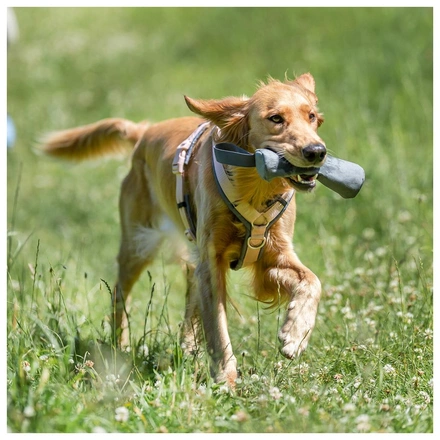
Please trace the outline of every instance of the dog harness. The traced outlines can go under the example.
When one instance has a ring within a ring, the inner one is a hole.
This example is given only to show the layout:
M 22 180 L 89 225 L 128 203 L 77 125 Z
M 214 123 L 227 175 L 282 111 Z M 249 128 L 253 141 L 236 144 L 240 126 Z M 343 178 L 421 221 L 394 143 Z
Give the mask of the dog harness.
M 189 196 L 184 190 L 185 170 L 185 166 L 188 165 L 194 146 L 208 127 L 209 122 L 207 122 L 199 125 L 197 129 L 185 140 L 178 146 L 172 165 L 172 170 L 176 177 L 176 196 L 177 206 L 183 223 L 185 227 L 185 234 L 189 241 L 195 241 L 196 235 L 196 230 L 194 222 L 192 218 Z
M 255 167 L 255 156 L 233 144 L 215 144 L 212 139 L 212 162 L 213 172 L 218 189 L 224 201 L 233 214 L 242 222 L 246 229 L 246 233 L 239 259 L 230 262 L 230 269 L 237 270 L 255 263 L 260 257 L 267 240 L 267 234 L 272 225 L 281 217 L 295 193 L 293 189 L 267 202 L 265 211 L 257 210 L 247 202 L 238 200 L 237 192 L 232 178 L 225 169 L 224 165 L 248 167 Z M 194 241 L 196 237 L 195 227 L 190 208 L 189 195 L 184 193 L 184 187 L 185 167 L 189 162 L 194 145 L 206 129 L 209 123 L 204 123 L 199 126 L 177 149 L 173 162 L 173 171 L 176 176 L 176 196 L 177 206 L 186 229 L 185 234 L 190 241 Z
M 244 225 L 246 230 L 246 234 L 239 259 L 231 262 L 230 265 L 231 269 L 236 270 L 250 265 L 256 262 L 259 258 L 267 240 L 267 234 L 272 225 L 280 218 L 289 204 L 295 191 L 292 189 L 266 203 L 267 208 L 263 211 L 259 211 L 246 201 L 240 201 L 231 175 L 225 169 L 224 165 L 248 167 L 255 167 L 255 160 L 254 155 L 232 144 L 215 144 L 213 140 L 212 144 L 213 152 L 213 167 L 215 179 L 220 193 L 223 199 L 229 208 L 234 214 Z

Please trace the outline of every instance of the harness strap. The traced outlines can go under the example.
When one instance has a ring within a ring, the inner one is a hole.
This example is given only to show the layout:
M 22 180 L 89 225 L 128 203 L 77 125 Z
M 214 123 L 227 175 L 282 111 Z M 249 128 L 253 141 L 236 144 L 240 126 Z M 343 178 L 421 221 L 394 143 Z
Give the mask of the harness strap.
M 237 201 L 237 196 L 235 188 L 224 167 L 216 158 L 214 141 L 213 143 L 213 167 L 215 179 L 220 193 L 225 202 L 229 208 L 239 219 L 244 225 L 246 229 L 246 235 L 239 260 L 231 263 L 231 268 L 235 270 L 245 267 L 254 263 L 259 259 L 262 249 L 266 243 L 268 230 L 280 217 L 287 207 L 293 196 L 294 191 L 292 190 L 277 198 L 273 201 L 265 211 L 261 212 L 252 207 L 248 202 L 242 201 Z
M 253 155 L 235 146 L 231 149 L 222 147 L 223 150 L 235 151 L 233 157 L 226 151 L 226 156 L 217 158 L 219 150 L 212 139 L 213 174 L 220 193 L 227 206 L 244 225 L 246 230 L 246 234 L 239 259 L 230 263 L 231 269 L 237 270 L 255 263 L 259 258 L 267 240 L 267 235 L 270 228 L 282 215 L 293 197 L 294 190 L 289 191 L 271 201 L 267 208 L 261 212 L 257 210 L 247 202 L 238 200 L 238 196 L 232 180 L 228 175 L 222 163 L 228 163 L 233 166 L 255 167 L 255 159 Z M 201 124 L 191 135 L 178 146 L 173 160 L 172 169 L 176 177 L 176 197 L 177 205 L 185 230 L 186 237 L 191 241 L 196 240 L 196 228 L 192 218 L 188 194 L 185 194 L 185 167 L 189 162 L 194 146 L 209 126 L 209 122 Z
M 176 177 L 176 197 L 177 205 L 185 230 L 185 234 L 189 241 L 194 241 L 196 237 L 196 229 L 191 215 L 189 199 L 188 195 L 184 193 L 185 166 L 188 165 L 193 149 L 195 145 L 209 125 L 209 121 L 199 125 L 197 129 L 186 139 L 178 146 L 172 164 L 172 170 Z

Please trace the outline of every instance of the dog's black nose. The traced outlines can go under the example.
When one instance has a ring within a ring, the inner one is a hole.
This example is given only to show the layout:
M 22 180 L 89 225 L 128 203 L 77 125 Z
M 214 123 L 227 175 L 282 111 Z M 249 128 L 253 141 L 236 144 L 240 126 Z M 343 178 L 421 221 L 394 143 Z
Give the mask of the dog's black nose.
M 326 147 L 322 144 L 311 144 L 303 148 L 302 152 L 303 156 L 308 162 L 313 163 L 318 163 L 325 159 L 326 153 Z

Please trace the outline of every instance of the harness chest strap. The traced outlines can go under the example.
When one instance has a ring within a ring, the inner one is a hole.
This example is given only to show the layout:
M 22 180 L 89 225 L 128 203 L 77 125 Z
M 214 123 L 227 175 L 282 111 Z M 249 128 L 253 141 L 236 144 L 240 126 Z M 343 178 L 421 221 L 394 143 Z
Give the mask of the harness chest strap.
M 268 230 L 281 216 L 287 207 L 293 196 L 294 190 L 289 191 L 276 199 L 262 212 L 255 209 L 247 202 L 236 202 L 237 198 L 235 189 L 222 164 L 217 161 L 214 150 L 215 144 L 212 140 L 213 152 L 213 173 L 220 193 L 227 206 L 244 225 L 246 229 L 246 235 L 239 260 L 231 263 L 231 268 L 237 270 L 257 262 L 262 250 L 266 243 Z M 190 241 L 195 241 L 195 226 L 191 215 L 189 197 L 184 190 L 185 167 L 189 162 L 193 148 L 209 125 L 208 121 L 202 124 L 184 141 L 177 148 L 172 167 L 173 172 L 176 176 L 176 200 L 180 215 L 185 228 L 185 234 Z
M 197 141 L 198 141 L 209 125 L 209 121 L 199 125 L 197 129 L 186 139 L 178 146 L 172 164 L 172 170 L 176 177 L 176 196 L 177 206 L 183 223 L 185 228 L 185 236 L 191 241 L 195 241 L 195 226 L 192 220 L 188 195 L 184 193 L 184 178 L 185 166 L 188 165 L 192 151 Z
M 239 261 L 231 263 L 231 268 L 235 270 L 245 267 L 254 263 L 258 260 L 262 249 L 266 243 L 268 230 L 281 216 L 287 207 L 293 196 L 295 191 L 291 190 L 274 200 L 265 211 L 261 212 L 257 210 L 247 202 L 243 201 L 236 202 L 237 199 L 235 187 L 227 174 L 223 165 L 217 161 L 216 156 L 214 151 L 215 145 L 213 140 L 213 169 L 216 182 L 223 199 L 229 208 L 240 220 L 244 225 L 246 229 L 246 235 Z

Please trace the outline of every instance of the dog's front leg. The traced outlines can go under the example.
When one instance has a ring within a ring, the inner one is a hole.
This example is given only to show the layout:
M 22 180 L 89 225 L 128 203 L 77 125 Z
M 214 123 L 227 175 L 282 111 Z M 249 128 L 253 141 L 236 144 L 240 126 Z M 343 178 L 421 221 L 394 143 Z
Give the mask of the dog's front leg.
M 283 256 L 283 262 L 263 271 L 262 279 L 256 276 L 256 287 L 258 296 L 258 289 L 266 289 L 266 297 L 269 290 L 273 298 L 279 295 L 287 299 L 287 311 L 285 320 L 279 331 L 278 336 L 281 344 L 280 349 L 281 353 L 286 357 L 290 359 L 297 357 L 306 348 L 315 324 L 316 316 L 321 293 L 321 285 L 319 280 L 314 273 L 302 264 L 294 253 L 286 258 Z
M 285 274 L 287 287 L 291 293 L 290 300 L 287 306 L 287 312 L 285 321 L 278 334 L 281 345 L 280 350 L 285 357 L 291 359 L 299 355 L 306 348 L 314 327 L 321 293 L 321 285 L 319 280 L 309 269 L 305 268 L 298 271 L 292 269 Z M 295 286 L 292 285 L 292 280 L 295 280 Z
M 225 382 L 233 388 L 237 377 L 236 359 L 233 353 L 227 326 L 226 303 L 227 294 L 226 291 L 226 274 L 227 266 L 216 257 L 212 246 L 203 247 L 205 250 L 201 252 L 200 261 L 195 272 L 197 284 L 197 288 L 200 296 L 200 308 L 207 347 L 213 363 L 211 370 L 213 376 L 217 382 Z

